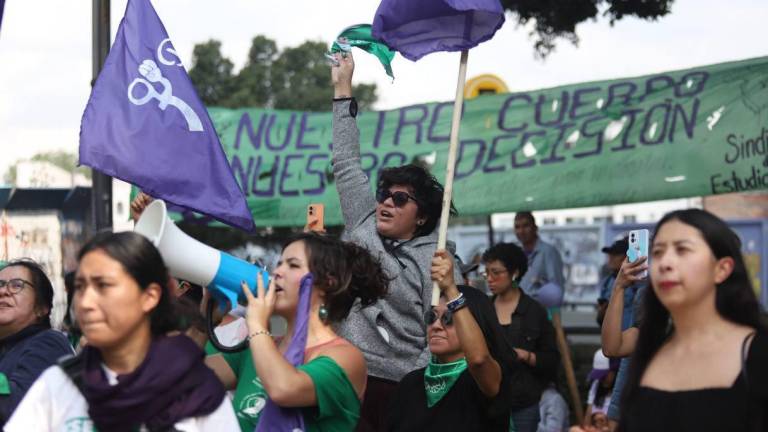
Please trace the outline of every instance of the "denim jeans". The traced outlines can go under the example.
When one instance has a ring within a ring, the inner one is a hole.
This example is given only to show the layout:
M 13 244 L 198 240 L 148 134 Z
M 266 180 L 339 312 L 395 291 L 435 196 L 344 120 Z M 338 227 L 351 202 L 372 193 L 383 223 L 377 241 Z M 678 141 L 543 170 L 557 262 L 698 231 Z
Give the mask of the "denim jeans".
M 539 404 L 537 403 L 528 407 L 522 408 L 511 412 L 510 432 L 536 432 L 540 418 L 539 408 Z

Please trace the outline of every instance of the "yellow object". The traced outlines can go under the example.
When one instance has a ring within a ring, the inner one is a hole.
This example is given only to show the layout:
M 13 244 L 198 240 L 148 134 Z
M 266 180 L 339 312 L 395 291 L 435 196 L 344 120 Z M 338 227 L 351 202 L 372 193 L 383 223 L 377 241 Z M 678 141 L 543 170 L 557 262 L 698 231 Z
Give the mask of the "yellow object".
M 464 93 L 465 98 L 471 99 L 483 94 L 492 94 L 505 93 L 509 92 L 508 88 L 501 78 L 492 74 L 483 74 L 472 78 L 466 82 Z

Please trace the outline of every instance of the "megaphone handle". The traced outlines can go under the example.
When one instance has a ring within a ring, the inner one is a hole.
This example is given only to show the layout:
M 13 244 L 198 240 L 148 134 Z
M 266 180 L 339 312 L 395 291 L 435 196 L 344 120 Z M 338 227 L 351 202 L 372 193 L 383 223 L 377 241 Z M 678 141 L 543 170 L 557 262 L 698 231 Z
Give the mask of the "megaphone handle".
M 248 347 L 248 340 L 246 339 L 233 346 L 226 346 L 220 343 L 215 333 L 215 327 L 213 323 L 213 311 L 216 306 L 213 301 L 209 301 L 206 310 L 206 319 L 208 338 L 212 345 L 219 351 L 225 353 L 236 353 L 242 351 Z

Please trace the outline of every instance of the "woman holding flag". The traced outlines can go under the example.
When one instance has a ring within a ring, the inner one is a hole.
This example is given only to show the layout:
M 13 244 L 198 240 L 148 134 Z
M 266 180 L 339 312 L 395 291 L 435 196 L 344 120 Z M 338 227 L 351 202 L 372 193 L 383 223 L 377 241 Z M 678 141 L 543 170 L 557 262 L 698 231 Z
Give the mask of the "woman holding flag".
M 441 292 L 440 304 L 425 315 L 431 359 L 426 367 L 411 372 L 400 382 L 390 407 L 386 430 L 391 432 L 474 431 L 506 432 L 509 428 L 511 377 L 508 365 L 513 365 L 512 359 L 506 358 L 512 350 L 507 346 L 488 297 L 472 287 L 456 287 L 453 275 L 453 261 L 445 250 L 438 250 L 432 263 L 431 271 L 432 279 L 438 282 Z
M 272 274 L 270 286 L 266 291 L 259 276 L 256 297 L 244 281 L 243 289 L 248 300 L 247 316 L 249 348 L 238 353 L 210 355 L 206 361 L 214 370 L 227 388 L 235 390 L 233 403 L 242 431 L 300 430 L 305 431 L 352 431 L 358 421 L 362 396 L 365 389 L 367 370 L 363 355 L 357 348 L 334 332 L 332 325 L 345 318 L 358 298 L 363 307 L 369 305 L 385 294 L 388 282 L 378 262 L 364 249 L 356 245 L 313 233 L 303 233 L 288 241 L 283 249 L 279 264 Z M 287 322 L 286 338 L 274 339 L 269 331 L 269 317 L 274 314 L 283 317 Z

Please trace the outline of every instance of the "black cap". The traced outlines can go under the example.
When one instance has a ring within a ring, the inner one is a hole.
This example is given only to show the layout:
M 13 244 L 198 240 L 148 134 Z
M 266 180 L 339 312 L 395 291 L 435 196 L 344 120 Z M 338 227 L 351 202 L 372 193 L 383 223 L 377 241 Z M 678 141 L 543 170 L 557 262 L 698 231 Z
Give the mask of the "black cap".
M 605 247 L 601 249 L 602 252 L 608 254 L 617 255 L 621 254 L 622 255 L 626 253 L 628 249 L 628 237 L 624 237 L 615 241 L 612 245 Z

